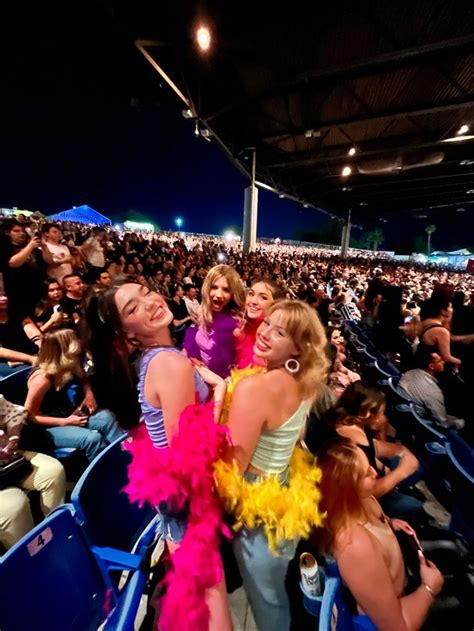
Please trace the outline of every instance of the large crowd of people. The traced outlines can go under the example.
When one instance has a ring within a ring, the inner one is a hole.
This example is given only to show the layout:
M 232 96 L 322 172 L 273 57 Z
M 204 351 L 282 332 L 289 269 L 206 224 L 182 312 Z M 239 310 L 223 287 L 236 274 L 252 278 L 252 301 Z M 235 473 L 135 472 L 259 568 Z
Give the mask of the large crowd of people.
M 455 428 L 472 446 L 474 422 L 471 388 L 474 384 L 474 276 L 458 270 L 396 262 L 372 253 L 352 253 L 344 260 L 331 248 L 262 243 L 246 257 L 236 242 L 176 233 L 141 234 L 120 232 L 107 227 L 5 219 L 0 228 L 0 268 L 3 290 L 0 300 L 0 377 L 8 376 L 20 364 L 31 364 L 23 407 L 27 415 L 21 435 L 10 429 L 7 416 L 13 406 L 0 410 L 0 466 L 24 453 L 30 470 L 13 484 L 0 486 L 0 544 L 7 550 L 31 528 L 34 520 L 26 491 L 39 490 L 43 515 L 65 500 L 64 466 L 53 457 L 59 448 L 75 448 L 90 462 L 108 445 L 127 433 L 141 446 L 140 458 L 152 459 L 187 438 L 181 424 L 182 412 L 196 406 L 212 445 L 223 422 L 229 430 L 217 469 L 214 493 L 239 527 L 226 554 L 215 553 L 215 573 L 203 580 L 202 605 L 209 614 L 209 629 L 232 629 L 226 587 L 229 571 L 241 577 L 259 630 L 289 629 L 297 618 L 284 581 L 300 540 L 316 542 L 316 549 L 333 555 L 358 611 L 383 631 L 422 628 L 444 583 L 442 571 L 420 553 L 417 584 L 408 593 L 404 560 L 396 534 L 402 531 L 417 541 L 433 525 L 423 506 L 424 498 L 415 484 L 421 475 L 416 457 L 394 438 L 383 392 L 362 382 L 358 364 L 349 354 L 340 324 L 348 311 L 361 322 L 378 349 L 403 372 L 399 387 L 440 429 Z M 171 495 L 168 503 L 159 503 L 159 528 L 171 556 L 189 553 L 186 536 L 204 537 L 196 523 L 197 503 L 192 495 L 178 506 Z M 129 481 L 139 495 L 144 476 L 133 478 L 139 459 Z M 160 611 L 166 627 L 167 607 Z

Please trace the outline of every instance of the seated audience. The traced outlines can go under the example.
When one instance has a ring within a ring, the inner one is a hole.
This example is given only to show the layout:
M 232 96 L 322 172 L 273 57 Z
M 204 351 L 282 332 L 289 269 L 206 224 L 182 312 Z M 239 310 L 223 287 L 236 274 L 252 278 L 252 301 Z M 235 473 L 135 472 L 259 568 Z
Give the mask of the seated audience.
M 66 329 L 59 329 L 46 334 L 39 353 L 37 363 L 28 380 L 28 391 L 25 406 L 34 422 L 45 427 L 56 448 L 71 447 L 83 450 L 90 462 L 109 444 L 124 434 L 118 426 L 112 413 L 107 410 L 97 410 L 96 401 L 82 368 L 80 359 L 81 347 L 74 330 Z
M 417 541 L 416 534 L 410 524 L 400 519 L 389 519 L 375 497 L 377 474 L 364 452 L 351 441 L 336 439 L 323 445 L 318 455 L 318 463 L 322 470 L 321 490 L 322 494 L 321 508 L 327 512 L 324 533 L 324 550 L 335 556 L 343 581 L 355 598 L 359 614 L 367 615 L 379 631 L 416 631 L 421 629 L 427 618 L 430 608 L 443 588 L 444 579 L 440 571 L 423 554 L 419 553 L 419 572 L 422 582 L 410 595 L 404 593 L 406 579 L 403 555 L 394 532 L 402 531 Z
M 193 284 L 189 283 L 184 285 L 184 300 L 188 313 L 191 317 L 193 319 L 193 323 L 197 323 L 199 315 L 199 310 L 200 304 L 197 298 L 197 288 Z
M 78 274 L 72 274 L 64 277 L 63 282 L 63 287 L 66 295 L 60 301 L 61 306 L 65 314 L 75 323 L 79 321 L 83 314 L 85 291 L 85 286 L 81 278 Z
M 24 491 L 34 490 L 39 492 L 41 510 L 45 516 L 56 507 L 64 502 L 66 480 L 63 466 L 55 459 L 46 455 L 29 451 L 18 451 L 18 447 L 22 429 L 27 415 L 25 408 L 10 403 L 0 396 L 0 470 L 20 456 L 24 457 L 28 463 L 25 472 L 20 473 L 18 478 L 1 478 L 0 495 L 0 545 L 7 549 L 14 544 L 32 528 L 34 524 L 28 496 Z
M 460 429 L 464 427 L 464 420 L 447 414 L 445 404 L 444 395 L 435 376 L 443 372 L 445 363 L 439 354 L 431 351 L 425 347 L 421 347 L 417 351 L 415 358 L 415 368 L 404 373 L 399 381 L 399 387 L 413 402 L 421 415 L 428 413 L 429 417 L 444 429 L 451 428 Z
M 383 393 L 370 388 L 359 382 L 355 382 L 346 389 L 333 408 L 324 415 L 323 420 L 332 432 L 320 425 L 322 435 L 320 445 L 324 438 L 337 435 L 349 439 L 366 453 L 371 465 L 377 473 L 377 477 L 374 488 L 374 494 L 379 498 L 384 509 L 390 516 L 404 518 L 414 524 L 418 525 L 426 522 L 427 515 L 424 511 L 422 502 L 397 488 L 401 483 L 405 483 L 405 489 L 409 491 L 410 477 L 418 470 L 418 460 L 402 444 L 389 442 L 373 437 L 388 423 L 385 414 L 385 398 Z

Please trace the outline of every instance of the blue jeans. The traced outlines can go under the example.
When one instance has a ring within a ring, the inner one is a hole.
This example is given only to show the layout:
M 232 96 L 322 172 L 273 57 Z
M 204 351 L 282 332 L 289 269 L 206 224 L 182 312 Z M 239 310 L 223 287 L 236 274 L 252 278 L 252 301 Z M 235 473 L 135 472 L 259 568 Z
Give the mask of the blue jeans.
M 242 577 L 244 587 L 259 631 L 289 631 L 291 618 L 288 598 L 285 587 L 285 580 L 289 563 L 295 555 L 298 540 L 284 542 L 278 546 L 278 556 L 272 555 L 262 528 L 255 529 L 242 529 L 233 542 L 233 547 L 238 566 Z M 244 477 L 250 482 L 259 480 L 257 476 L 247 473 Z
M 55 447 L 71 447 L 83 450 L 88 460 L 91 461 L 109 444 L 117 439 L 125 433 L 118 425 L 113 413 L 108 410 L 100 410 L 89 418 L 87 425 L 85 427 L 75 426 L 63 426 L 51 427 L 46 430 L 52 439 Z

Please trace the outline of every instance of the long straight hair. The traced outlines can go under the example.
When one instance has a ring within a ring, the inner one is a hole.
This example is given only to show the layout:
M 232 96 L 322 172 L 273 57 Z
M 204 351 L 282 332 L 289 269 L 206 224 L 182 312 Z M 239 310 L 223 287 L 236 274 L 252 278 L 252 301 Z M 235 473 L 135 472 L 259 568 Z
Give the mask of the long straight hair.
M 361 519 L 365 521 L 367 517 L 358 492 L 358 486 L 364 472 L 360 469 L 359 456 L 360 449 L 350 440 L 343 438 L 335 438 L 324 442 L 317 454 L 317 463 L 322 472 L 322 479 L 320 484 L 321 496 L 320 509 L 326 513 L 324 528 L 317 536 L 319 546 L 323 552 L 333 552 L 335 541 L 338 535 L 350 525 L 350 523 Z
M 213 314 L 210 296 L 210 291 L 215 282 L 221 278 L 225 279 L 229 287 L 231 294 L 231 300 L 226 308 L 234 315 L 238 318 L 242 317 L 245 309 L 245 291 L 239 275 L 233 268 L 227 265 L 217 265 L 210 269 L 205 278 L 202 288 L 201 294 L 202 300 L 200 314 L 200 325 L 207 330 L 211 326 L 213 319 Z
M 114 412 L 120 425 L 125 429 L 130 429 L 139 424 L 141 409 L 138 401 L 137 384 L 137 376 L 130 347 L 127 341 L 115 300 L 115 296 L 118 289 L 122 284 L 135 282 L 122 277 L 105 291 L 98 294 L 92 294 L 87 301 L 85 313 L 86 326 L 85 333 L 86 344 L 94 362 L 94 382 L 102 397 L 102 405 Z

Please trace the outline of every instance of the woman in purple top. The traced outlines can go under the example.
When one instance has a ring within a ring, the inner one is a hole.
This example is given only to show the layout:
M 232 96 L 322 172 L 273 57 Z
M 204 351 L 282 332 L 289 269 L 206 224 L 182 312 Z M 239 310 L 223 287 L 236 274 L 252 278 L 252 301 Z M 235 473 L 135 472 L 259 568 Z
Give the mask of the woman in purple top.
M 245 305 L 245 291 L 238 273 L 228 265 L 217 265 L 208 272 L 202 288 L 202 300 L 199 327 L 191 327 L 187 330 L 183 347 L 189 357 L 199 359 L 213 372 L 223 378 L 229 376 L 231 367 L 236 364 L 236 343 L 234 331 L 240 324 L 239 320 L 243 313 Z
M 226 387 L 224 381 L 205 367 L 195 366 L 179 351 L 172 346 L 170 326 L 173 316 L 162 296 L 137 283 L 127 282 L 111 287 L 102 294 L 92 298 L 87 308 L 87 320 L 92 333 L 90 348 L 94 358 L 95 375 L 103 391 L 111 393 L 110 404 L 124 428 L 130 429 L 138 425 L 141 415 L 153 445 L 157 448 L 167 447 L 178 430 L 178 421 L 183 410 L 196 402 L 204 402 L 208 397 L 209 389 L 204 381 L 214 389 L 214 398 L 223 399 Z M 211 613 L 210 629 L 226 631 L 232 628 L 225 586 L 222 582 L 206 592 L 206 600 Z M 160 529 L 172 554 L 178 548 L 186 527 L 186 515 L 175 515 L 160 506 Z M 139 369 L 138 389 L 140 409 L 137 404 L 136 389 L 131 373 L 129 358 L 132 347 L 140 347 L 142 352 Z

